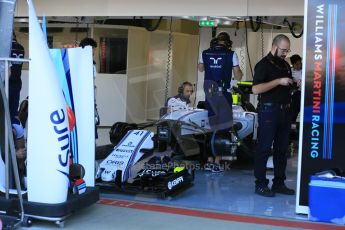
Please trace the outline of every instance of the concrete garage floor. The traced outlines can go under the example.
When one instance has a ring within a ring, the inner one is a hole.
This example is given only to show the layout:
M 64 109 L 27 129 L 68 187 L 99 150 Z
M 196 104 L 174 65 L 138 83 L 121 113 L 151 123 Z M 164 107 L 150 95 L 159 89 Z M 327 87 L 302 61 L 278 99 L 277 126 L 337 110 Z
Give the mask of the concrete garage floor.
M 295 196 L 279 195 L 272 198 L 261 197 L 254 193 L 252 165 L 236 165 L 231 169 L 221 174 L 216 174 L 204 171 L 197 171 L 194 186 L 175 197 L 171 197 L 167 199 L 161 199 L 139 195 L 135 196 L 113 193 L 102 193 L 100 202 L 84 210 L 69 217 L 65 223 L 65 229 L 163 229 L 188 229 L 192 228 L 199 229 L 256 229 L 343 229 L 343 226 L 309 222 L 306 216 L 295 215 Z M 297 156 L 289 159 L 287 185 L 294 188 L 296 187 Z M 52 222 L 34 220 L 32 227 L 23 229 L 58 229 L 57 225 Z M 272 179 L 272 170 L 267 173 Z
M 250 229 L 260 230 L 273 228 L 272 225 L 247 223 L 234 221 L 219 220 L 181 215 L 163 213 L 139 210 L 129 208 L 108 206 L 97 204 L 79 213 L 74 215 L 67 219 L 64 229 L 82 229 L 86 230 L 91 229 L 105 230 L 112 229 L 121 229 L 125 230 L 132 229 L 172 229 L 176 230 L 191 229 L 216 229 L 218 230 L 239 229 L 243 230 Z M 58 229 L 58 226 L 50 222 L 34 221 L 33 226 L 29 228 L 21 228 L 29 230 Z M 296 228 L 274 226 L 275 229 L 287 230 Z
M 177 207 L 192 208 L 242 214 L 260 216 L 295 219 L 306 219 L 307 216 L 295 215 L 295 204 L 296 196 L 291 196 L 279 194 L 272 198 L 263 197 L 254 193 L 254 179 L 252 165 L 235 165 L 230 170 L 222 173 L 213 173 L 206 171 L 196 171 L 194 183 L 194 186 L 176 196 L 165 199 L 140 195 L 135 196 L 123 194 L 103 193 L 102 198 L 125 200 L 162 204 Z M 292 188 L 296 189 L 297 165 L 297 156 L 289 159 L 288 164 L 286 185 Z M 269 179 L 273 179 L 273 171 L 269 170 L 267 174 Z

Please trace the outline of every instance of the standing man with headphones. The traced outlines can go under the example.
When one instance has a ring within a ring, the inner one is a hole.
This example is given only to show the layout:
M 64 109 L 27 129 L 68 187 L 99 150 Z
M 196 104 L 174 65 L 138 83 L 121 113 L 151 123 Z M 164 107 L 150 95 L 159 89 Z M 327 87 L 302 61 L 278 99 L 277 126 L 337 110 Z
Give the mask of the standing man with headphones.
M 177 110 L 186 109 L 190 104 L 191 103 L 190 98 L 193 92 L 193 86 L 191 82 L 185 81 L 180 85 L 178 89 L 178 93 L 176 96 L 168 98 L 168 99 L 165 106 L 170 110 L 169 112 L 175 111 Z
M 211 142 L 211 147 L 213 156 L 208 158 L 208 162 L 205 166 L 205 169 L 214 172 L 220 172 L 224 170 L 220 166 L 220 161 L 222 153 L 216 151 L 213 147 L 213 141 L 217 132 L 228 132 L 233 124 L 232 109 L 232 96 L 230 91 L 231 87 L 232 73 L 233 71 L 235 80 L 240 80 L 243 75 L 241 70 L 239 67 L 239 63 L 238 58 L 235 52 L 231 50 L 232 42 L 228 33 L 224 32 L 220 32 L 217 36 L 215 41 L 212 42 L 213 45 L 208 49 L 203 51 L 202 56 L 199 62 L 198 68 L 200 72 L 205 72 L 204 81 L 205 103 L 206 108 L 208 111 L 209 122 L 213 132 Z

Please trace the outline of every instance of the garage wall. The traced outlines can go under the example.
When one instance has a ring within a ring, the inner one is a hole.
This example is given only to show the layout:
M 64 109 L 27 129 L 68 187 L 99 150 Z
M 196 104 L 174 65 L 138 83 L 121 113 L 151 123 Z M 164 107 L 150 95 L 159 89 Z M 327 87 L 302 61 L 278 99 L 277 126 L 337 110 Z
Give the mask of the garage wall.
M 146 120 L 146 108 L 147 102 L 146 98 L 147 92 L 147 80 L 148 66 L 147 64 L 149 48 L 149 35 L 144 29 L 138 28 L 130 27 L 128 31 L 128 47 L 127 80 L 127 100 L 126 120 L 129 122 L 141 122 Z
M 181 34 L 177 36 L 174 36 L 173 57 L 173 67 L 172 65 L 173 78 L 171 88 L 172 89 L 170 95 L 177 95 L 177 89 L 181 84 L 183 82 L 188 81 L 196 86 L 197 82 L 197 66 L 198 58 L 199 40 L 199 36 L 193 35 L 193 36 Z M 194 102 L 195 94 L 192 94 L 191 101 Z
M 288 0 L 290 1 L 282 0 L 247 0 L 247 7 L 248 5 L 247 12 L 248 16 L 302 16 L 304 13 L 304 0 Z
M 148 74 L 147 109 L 147 119 L 157 119 L 159 114 L 159 110 L 165 103 L 165 91 L 168 63 L 168 49 L 169 33 L 164 31 L 158 31 L 150 34 L 150 46 L 149 57 Z M 197 68 L 196 70 L 198 47 L 198 36 L 178 33 L 172 33 L 172 45 L 170 61 L 170 69 L 168 87 L 168 97 L 176 95 L 178 86 L 185 81 L 189 81 L 196 84 L 196 80 Z
M 90 0 L 61 0 L 57 1 L 53 0 L 33 0 L 36 7 L 37 15 L 56 16 L 143 16 L 203 16 L 207 15 L 212 16 L 259 16 L 298 15 L 303 15 L 304 4 L 304 0 L 244 0 L 240 1 L 234 0 L 218 0 L 216 5 L 214 1 L 204 0 L 178 0 L 172 1 L 150 0 L 141 1 L 133 0 L 102 0 L 98 1 Z M 26 1 L 17 1 L 16 16 L 27 16 L 27 5 Z
M 156 31 L 149 34 L 150 38 L 149 45 L 148 70 L 147 102 L 146 119 L 153 119 L 158 117 L 159 113 L 159 108 L 164 106 L 164 97 L 166 81 L 167 72 L 168 48 L 168 32 L 162 31 Z M 168 85 L 168 91 L 171 86 L 171 80 Z
M 135 27 L 129 28 L 129 42 L 128 77 L 127 106 L 127 121 L 132 122 L 144 122 L 149 119 L 157 119 L 159 116 L 159 109 L 165 104 L 165 90 L 167 70 L 169 32 L 163 31 L 159 31 L 149 32 L 144 29 Z M 172 33 L 172 44 L 170 70 L 170 80 L 168 86 L 168 97 L 172 96 L 177 94 L 177 87 L 184 81 L 196 82 L 197 70 L 196 68 L 198 55 L 198 36 L 179 33 Z
M 127 87 L 127 75 L 113 74 L 102 74 L 98 73 L 96 77 L 95 84 L 97 88 L 96 92 L 96 96 L 97 108 L 99 113 L 101 126 L 112 126 L 115 122 L 122 121 L 122 122 L 126 121 L 126 115 Z

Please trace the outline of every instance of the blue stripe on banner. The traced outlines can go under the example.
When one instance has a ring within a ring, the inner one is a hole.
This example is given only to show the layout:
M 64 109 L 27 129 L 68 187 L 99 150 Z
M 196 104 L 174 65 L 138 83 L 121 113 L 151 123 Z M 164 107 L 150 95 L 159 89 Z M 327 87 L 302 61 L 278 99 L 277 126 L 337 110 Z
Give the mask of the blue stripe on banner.
M 62 72 L 60 78 L 62 88 L 65 100 L 67 105 L 70 107 L 71 103 L 71 94 L 72 94 L 69 89 L 68 83 L 67 81 L 65 71 L 66 73 L 66 59 L 67 53 L 66 49 L 59 49 L 60 55 L 60 60 L 58 60 L 62 65 Z M 70 152 L 73 158 L 73 153 L 77 152 L 76 151 L 74 141 L 72 141 L 76 138 L 73 138 L 73 133 L 74 132 L 70 133 L 70 141 L 69 139 L 70 145 Z M 68 60 L 67 61 L 68 63 Z
M 68 49 L 62 49 L 62 56 L 65 72 L 65 76 L 67 85 L 67 89 L 65 89 L 69 94 L 69 99 L 68 104 L 71 108 L 75 116 L 76 116 L 75 111 L 74 101 L 73 92 L 71 81 L 71 77 L 70 70 L 68 53 Z M 78 147 L 78 137 L 77 124 L 77 120 L 75 120 L 75 126 L 72 132 L 71 133 L 71 137 L 72 155 L 73 163 L 79 163 L 79 159 L 78 154 L 79 154 Z
M 63 86 L 63 90 L 65 95 L 68 95 L 68 99 L 66 101 L 68 106 L 72 108 L 71 104 L 71 96 L 72 92 L 69 90 L 69 86 L 66 75 L 66 70 L 70 71 L 69 70 L 68 59 L 67 49 L 61 49 L 61 53 L 62 61 L 64 69 L 64 80 L 63 78 L 64 83 Z M 70 134 L 70 142 L 72 159 L 73 163 L 75 163 L 74 156 L 75 154 L 73 153 L 76 153 L 75 144 L 74 129 Z
M 335 69 L 336 55 L 337 45 L 336 41 L 337 33 L 337 12 L 338 8 L 337 5 L 333 5 L 333 9 L 334 13 L 333 18 L 333 26 L 334 30 L 333 31 L 333 40 L 332 59 L 332 76 L 331 95 L 331 105 L 330 124 L 330 132 L 329 151 L 329 159 L 332 159 L 332 155 L 333 147 L 332 149 L 333 143 L 333 130 L 334 110 L 334 103 L 335 83 Z
M 148 131 L 146 131 L 146 133 L 139 142 L 133 153 L 125 170 L 125 174 L 124 172 L 125 177 L 124 178 L 123 177 L 124 181 L 130 178 L 131 174 L 131 170 L 130 170 L 133 164 L 133 162 L 137 154 L 146 138 L 150 135 L 150 132 Z
M 333 64 L 333 47 L 334 49 L 333 38 L 334 27 L 333 16 L 334 18 L 333 6 L 331 6 L 331 35 L 329 41 L 330 39 L 330 51 L 329 49 L 331 59 L 330 64 L 330 77 L 328 86 L 329 88 L 328 103 L 329 101 L 328 114 L 329 112 L 328 123 L 328 134 L 327 159 L 329 159 L 330 154 L 331 150 L 330 146 L 331 138 L 331 115 L 332 99 L 331 101 L 332 95 L 332 90 L 331 90 L 333 79 L 333 75 L 334 75 L 332 66 Z
M 329 115 L 328 111 L 329 103 L 328 104 L 329 98 L 329 94 L 328 90 L 329 85 L 330 59 L 330 47 L 331 27 L 331 9 L 329 5 L 328 13 L 328 17 L 327 34 L 327 51 L 326 66 L 326 70 L 325 89 L 325 100 L 324 119 L 324 128 L 323 147 L 323 159 L 327 159 L 328 137 L 328 121 Z

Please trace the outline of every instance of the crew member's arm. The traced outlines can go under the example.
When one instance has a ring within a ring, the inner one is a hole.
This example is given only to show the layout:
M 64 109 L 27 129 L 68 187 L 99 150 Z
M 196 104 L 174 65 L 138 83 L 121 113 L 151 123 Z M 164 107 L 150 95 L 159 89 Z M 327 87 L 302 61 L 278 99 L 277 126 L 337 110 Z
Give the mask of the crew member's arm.
M 297 87 L 300 87 L 301 86 L 302 72 L 301 70 L 298 71 L 293 69 L 293 67 L 291 70 L 294 83 L 295 81 L 297 85 Z
M 286 77 L 278 78 L 274 80 L 268 81 L 267 80 L 267 76 L 269 76 L 269 74 L 267 71 L 267 65 L 264 64 L 264 62 L 259 62 L 255 67 L 255 71 L 253 79 L 253 85 L 252 90 L 254 94 L 259 94 L 264 93 L 280 85 L 285 86 L 291 85 L 293 82 L 292 78 Z
M 239 66 L 234 66 L 236 67 L 233 67 L 234 78 L 239 81 L 240 80 L 242 79 L 243 74 Z
M 15 147 L 16 151 L 16 155 L 18 159 L 25 159 L 26 157 L 26 151 L 24 135 L 24 131 L 21 125 L 22 124 L 12 124 L 12 128 L 14 140 Z
M 198 69 L 200 72 L 204 72 L 205 68 L 204 70 L 204 64 L 202 55 L 201 53 L 199 60 Z
M 174 97 L 169 97 L 166 101 L 164 105 L 166 107 L 168 107 L 169 103 L 169 101 Z
M 287 86 L 292 84 L 293 83 L 292 79 L 285 77 L 283 78 L 279 78 L 265 83 L 261 83 L 256 85 L 253 85 L 252 90 L 254 94 L 257 94 L 264 93 L 278 86 L 278 85 Z
M 179 98 L 175 96 L 176 97 L 170 97 L 172 98 L 168 99 L 167 104 L 168 110 L 169 112 L 185 109 L 187 108 L 187 103 L 183 101 Z
M 200 63 L 198 65 L 198 70 L 201 72 L 205 71 L 204 70 L 204 64 Z
M 15 140 L 16 154 L 17 158 L 20 159 L 25 159 L 27 154 L 27 151 L 25 147 L 25 140 L 23 136 L 22 138 L 18 139 Z
M 239 63 L 237 54 L 234 51 L 232 60 L 233 66 L 233 70 L 234 78 L 239 81 L 240 80 L 242 79 L 243 74 L 239 66 Z
M 301 79 L 300 79 L 296 81 L 297 85 L 297 87 L 301 87 Z

